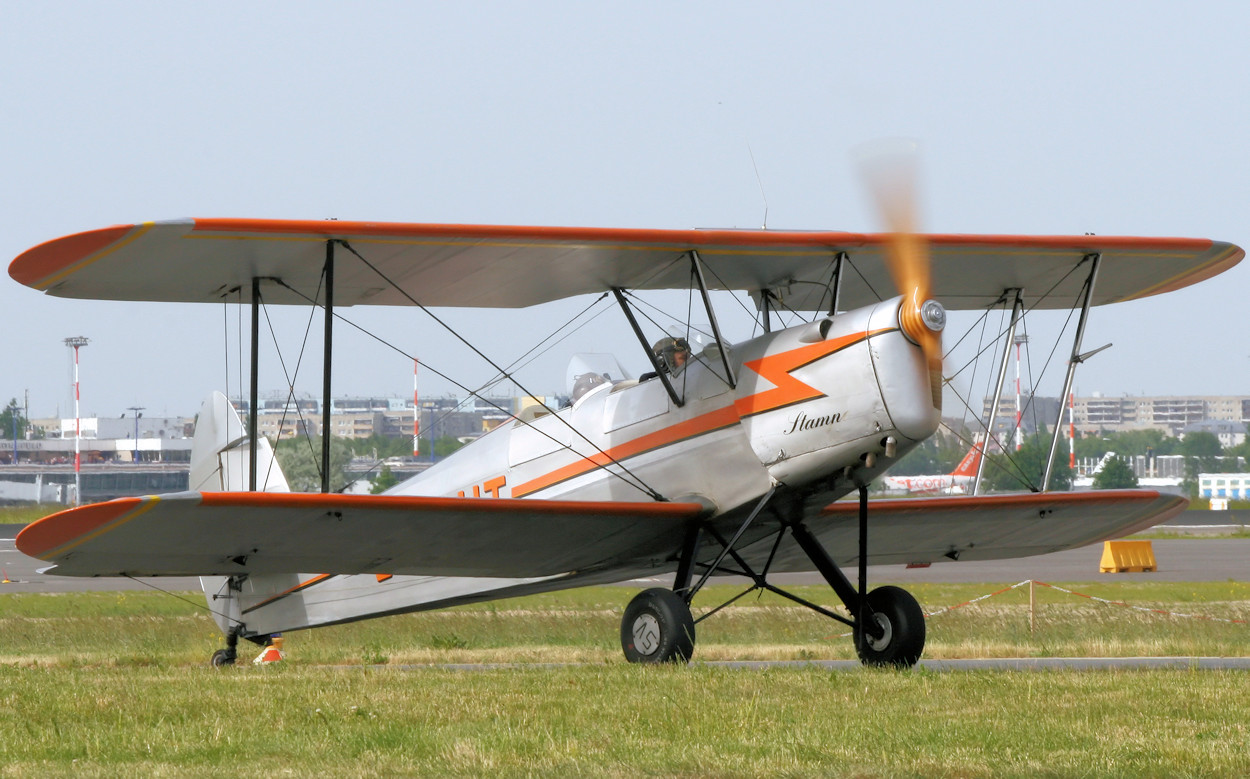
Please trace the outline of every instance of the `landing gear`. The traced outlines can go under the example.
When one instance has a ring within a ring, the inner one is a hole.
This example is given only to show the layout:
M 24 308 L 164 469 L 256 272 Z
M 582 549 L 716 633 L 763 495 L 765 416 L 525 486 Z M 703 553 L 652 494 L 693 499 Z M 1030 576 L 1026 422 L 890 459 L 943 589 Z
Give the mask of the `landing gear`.
M 858 587 L 851 583 L 817 537 L 803 522 L 802 506 L 792 504 L 792 511 L 779 510 L 772 502 L 776 488 L 766 493 L 729 541 L 710 523 L 691 528 L 681 551 L 673 591 L 657 588 L 639 594 L 626 609 L 621 628 L 622 647 L 630 663 L 687 662 L 693 653 L 695 635 L 693 619 L 688 605 L 713 573 L 729 573 L 748 577 L 754 581 L 750 589 L 700 617 L 700 621 L 755 589 L 767 590 L 852 627 L 858 656 L 865 665 L 910 668 L 918 662 L 924 649 L 926 630 L 924 614 L 914 597 L 900 587 L 886 586 L 867 591 L 868 529 L 867 488 L 859 487 Z M 776 557 L 786 530 L 843 602 L 850 618 L 776 587 L 767 580 L 768 571 Z M 762 570 L 758 572 L 734 547 L 766 506 L 782 525 Z M 723 549 L 712 563 L 697 562 L 702 532 L 710 534 Z M 703 569 L 702 577 L 692 586 L 694 568 Z M 737 567 L 721 565 L 730 557 Z
M 627 661 L 637 663 L 687 663 L 692 655 L 695 641 L 694 621 L 688 605 L 684 599 L 672 591 L 661 588 L 651 588 L 637 595 L 626 608 L 621 626 L 621 642 Z
M 875 636 L 858 625 L 855 630 L 857 652 L 863 664 L 873 666 L 892 666 L 902 668 L 912 667 L 918 662 L 924 648 L 926 633 L 924 614 L 916 599 L 905 590 L 892 586 L 883 586 L 867 594 L 865 612 L 871 628 L 876 627 Z

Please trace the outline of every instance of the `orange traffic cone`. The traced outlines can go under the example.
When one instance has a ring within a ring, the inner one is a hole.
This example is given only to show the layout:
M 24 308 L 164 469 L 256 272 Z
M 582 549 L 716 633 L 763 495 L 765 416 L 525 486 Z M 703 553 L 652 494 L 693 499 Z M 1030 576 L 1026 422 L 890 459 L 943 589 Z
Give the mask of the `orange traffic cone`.
M 259 664 L 273 663 L 283 660 L 285 656 L 281 649 L 283 641 L 281 634 L 273 634 L 262 652 L 253 662 Z
M 0 584 L 5 584 L 12 583 L 10 579 L 9 579 L 7 575 L 7 571 L 0 567 L 0 573 L 3 573 L 3 578 L 0 582 Z

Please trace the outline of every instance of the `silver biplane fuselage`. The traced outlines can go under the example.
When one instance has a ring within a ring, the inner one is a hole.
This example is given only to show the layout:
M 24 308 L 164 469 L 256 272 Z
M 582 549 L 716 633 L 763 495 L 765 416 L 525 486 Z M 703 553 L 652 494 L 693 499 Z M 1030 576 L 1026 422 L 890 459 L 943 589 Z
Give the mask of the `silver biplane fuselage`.
M 726 377 L 717 343 L 707 346 L 669 379 L 683 402 L 674 404 L 659 378 L 602 383 L 555 413 L 526 414 L 497 428 L 470 446 L 393 489 L 391 494 L 629 501 L 652 499 L 638 483 L 644 483 L 668 500 L 704 503 L 714 517 L 754 501 L 775 484 L 794 488 L 828 481 L 821 498 L 836 498 L 873 479 L 888 466 L 887 447 L 896 458 L 934 432 L 940 419 L 923 354 L 898 328 L 898 298 L 836 316 L 763 335 L 727 348 L 737 387 Z

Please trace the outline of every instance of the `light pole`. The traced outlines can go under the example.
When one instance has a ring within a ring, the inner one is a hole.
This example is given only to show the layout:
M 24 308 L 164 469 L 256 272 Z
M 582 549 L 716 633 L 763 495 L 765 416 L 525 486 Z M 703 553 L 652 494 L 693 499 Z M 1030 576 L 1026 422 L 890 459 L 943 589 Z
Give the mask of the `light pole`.
M 134 450 L 132 463 L 137 464 L 139 460 L 139 431 L 138 429 L 139 419 L 142 415 L 140 412 L 146 407 L 128 407 L 128 409 L 134 413 Z
M 81 505 L 80 496 L 81 492 L 80 471 L 81 457 L 80 452 L 81 430 L 79 372 L 79 349 L 90 342 L 86 337 L 79 336 L 64 339 L 64 343 L 73 349 L 74 356 L 73 377 L 75 412 L 76 423 L 75 428 L 75 453 L 74 460 L 75 482 L 75 505 Z

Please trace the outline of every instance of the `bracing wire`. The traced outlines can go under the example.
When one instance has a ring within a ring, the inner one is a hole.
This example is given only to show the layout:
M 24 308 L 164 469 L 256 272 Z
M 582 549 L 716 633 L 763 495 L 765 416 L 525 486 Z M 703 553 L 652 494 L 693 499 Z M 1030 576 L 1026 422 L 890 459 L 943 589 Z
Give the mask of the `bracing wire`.
M 243 621 L 215 609 L 202 602 L 192 600 L 173 591 L 164 589 L 148 581 L 136 577 L 129 574 L 122 574 L 123 577 L 133 582 L 150 588 L 156 591 L 169 596 L 214 615 L 219 616 L 228 621 L 241 625 L 245 624 Z
M 425 314 L 489 365 L 506 380 L 511 381 L 524 393 L 533 397 L 534 393 L 528 389 L 508 370 L 502 367 L 395 282 L 378 268 L 370 262 L 346 241 L 338 241 L 340 245 L 359 259 L 363 264 Z M 594 462 L 594 466 L 622 479 L 651 496 L 654 500 L 664 501 L 668 500 L 618 460 L 603 450 L 569 422 L 557 414 L 551 415 L 560 421 L 572 432 L 607 460 L 605 463 Z M 498 408 L 489 398 L 477 396 L 482 400 Z M 473 391 L 457 382 L 452 382 L 467 392 Z M 618 473 L 611 468 L 613 464 L 624 473 Z
M 472 389 L 427 363 L 422 364 L 423 369 L 447 381 L 458 389 L 480 399 L 495 409 L 505 413 L 511 413 L 506 409 L 500 406 L 491 399 L 481 395 L 479 390 Z M 336 320 L 353 328 L 359 332 L 409 359 L 416 359 L 401 348 L 366 329 L 336 312 L 334 315 Z M 640 481 L 637 485 L 624 476 L 608 470 L 606 465 L 597 465 L 644 492 L 649 492 L 649 487 Z M 315 305 L 316 301 L 309 298 L 303 293 L 290 287 L 282 282 L 278 282 L 288 290 Z M 555 443 L 562 445 L 554 436 L 538 428 L 533 428 L 537 432 Z M 635 478 L 633 474 L 622 467 L 629 476 Z M 446 414 L 438 420 L 440 421 L 446 418 Z
M 322 466 L 314 449 L 312 439 L 308 432 L 308 426 L 295 396 L 295 384 L 302 365 L 302 360 L 309 340 L 316 307 L 310 308 L 309 315 L 293 374 L 288 370 L 278 343 L 277 335 L 268 311 L 268 306 L 261 306 L 288 388 L 287 395 L 279 422 L 278 431 L 279 439 L 284 428 L 289 409 L 294 405 L 296 414 L 301 424 L 299 426 L 309 450 L 309 454 L 317 470 L 319 478 L 323 477 Z M 319 281 L 315 299 L 319 299 L 325 279 L 324 270 Z M 266 473 L 266 483 L 271 472 Z M 330 431 L 323 431 L 323 435 L 328 435 Z M 327 397 L 323 402 L 331 402 Z M 270 470 L 274 461 L 270 461 Z

